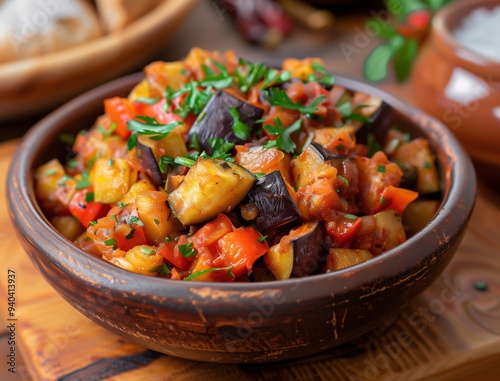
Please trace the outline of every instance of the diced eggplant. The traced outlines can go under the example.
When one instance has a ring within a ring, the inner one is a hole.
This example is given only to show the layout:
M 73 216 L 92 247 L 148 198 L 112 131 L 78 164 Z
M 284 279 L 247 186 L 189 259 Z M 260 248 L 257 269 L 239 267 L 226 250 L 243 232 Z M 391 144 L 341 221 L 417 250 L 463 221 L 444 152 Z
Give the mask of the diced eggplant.
M 168 202 L 172 211 L 177 219 L 185 226 L 199 224 L 214 218 L 217 214 L 230 211 L 242 201 L 254 184 L 255 178 L 250 172 L 237 164 L 208 158 L 198 160 L 190 169 L 180 185 L 168 195 Z
M 326 258 L 326 251 L 323 244 L 325 234 L 325 230 L 322 224 L 317 221 L 311 221 L 304 224 L 298 228 L 293 230 L 286 236 L 281 239 L 280 243 L 271 247 L 268 253 L 265 254 L 264 261 L 266 265 L 276 278 L 280 280 L 292 277 L 303 277 L 315 273 Z
M 320 144 L 316 142 L 312 142 L 310 145 L 311 149 L 319 156 L 321 157 L 323 161 L 337 160 L 341 160 L 345 159 L 345 156 L 332 152 L 324 147 Z
M 256 120 L 260 120 L 263 114 L 263 109 L 249 103 L 238 97 L 223 90 L 218 90 L 212 97 L 203 110 L 191 128 L 189 134 L 190 139 L 195 133 L 201 148 L 211 155 L 215 149 L 208 142 L 213 138 L 220 138 L 232 143 L 239 144 L 243 144 L 244 140 L 237 137 L 233 130 L 235 119 L 229 109 L 234 108 L 239 112 L 239 120 L 248 126 L 253 130 L 257 124 Z
M 418 172 L 417 168 L 413 165 L 408 163 L 399 162 L 397 163 L 401 169 L 403 173 L 399 186 L 406 189 L 415 190 L 417 189 L 418 179 Z
M 146 173 L 155 187 L 160 187 L 163 182 L 163 177 L 155 157 L 151 148 L 143 144 L 139 141 L 137 141 L 136 150 L 137 148 L 137 154 L 143 167 L 144 167 Z
M 278 226 L 286 224 L 300 217 L 300 212 L 288 187 L 279 170 L 275 170 L 257 180 L 255 184 L 248 194 L 248 204 L 253 204 L 258 208 L 258 213 L 254 221 L 258 228 L 263 231 L 274 228 Z

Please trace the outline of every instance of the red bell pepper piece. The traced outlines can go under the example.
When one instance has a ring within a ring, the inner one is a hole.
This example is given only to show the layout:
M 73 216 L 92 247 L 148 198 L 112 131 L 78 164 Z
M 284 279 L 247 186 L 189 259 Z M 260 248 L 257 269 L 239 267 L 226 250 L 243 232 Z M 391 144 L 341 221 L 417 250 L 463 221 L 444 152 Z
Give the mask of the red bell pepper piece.
M 86 188 L 81 190 L 77 190 L 73 196 L 69 204 L 69 210 L 71 214 L 79 220 L 82 225 L 86 228 L 89 226 L 91 222 L 96 220 L 106 215 L 109 209 L 109 205 L 101 203 L 94 201 L 86 201 L 87 195 L 91 190 L 91 188 Z

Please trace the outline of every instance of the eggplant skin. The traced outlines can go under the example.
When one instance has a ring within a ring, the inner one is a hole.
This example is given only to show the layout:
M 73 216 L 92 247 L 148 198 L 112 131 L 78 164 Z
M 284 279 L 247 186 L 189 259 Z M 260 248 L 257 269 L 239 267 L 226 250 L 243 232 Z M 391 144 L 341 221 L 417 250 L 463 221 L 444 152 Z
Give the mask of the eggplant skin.
M 200 115 L 204 114 L 203 118 L 198 118 L 190 129 L 188 137 L 191 139 L 196 132 L 201 150 L 206 151 L 209 155 L 213 154 L 214 149 L 209 143 L 212 138 L 220 138 L 226 141 L 237 144 L 243 144 L 245 141 L 239 138 L 234 134 L 233 129 L 234 119 L 229 110 L 234 107 L 239 113 L 239 120 L 249 126 L 253 130 L 257 125 L 257 120 L 261 119 L 263 113 L 263 109 L 247 102 L 242 99 L 223 90 L 218 90 L 212 97 L 205 107 Z
M 299 218 L 300 214 L 299 210 L 288 189 L 286 183 L 278 169 L 259 178 L 249 193 L 247 199 L 249 203 L 254 203 L 259 211 L 257 216 L 254 221 L 257 226 L 261 231 L 265 231 L 286 224 Z
M 313 221 L 302 225 L 302 227 L 298 229 L 299 235 L 291 240 L 290 244 L 291 244 L 294 257 L 294 262 L 291 277 L 302 277 L 310 275 L 316 272 L 322 263 L 326 260 L 328 253 L 323 244 L 325 235 L 325 227 L 318 221 Z
M 178 188 L 169 194 L 168 203 L 175 217 L 185 226 L 200 224 L 209 221 L 221 213 L 228 213 L 242 201 L 251 189 L 255 181 L 255 176 L 237 164 L 209 158 L 198 160 L 191 168 Z
M 346 159 L 346 156 L 340 155 L 332 152 L 327 149 L 320 144 L 316 142 L 311 142 L 310 146 L 314 153 L 320 157 L 323 161 L 335 160 L 338 159 L 342 160 Z
M 143 167 L 146 173 L 155 187 L 160 187 L 163 183 L 163 177 L 155 157 L 151 148 L 148 146 L 138 141 L 136 147 L 138 156 Z

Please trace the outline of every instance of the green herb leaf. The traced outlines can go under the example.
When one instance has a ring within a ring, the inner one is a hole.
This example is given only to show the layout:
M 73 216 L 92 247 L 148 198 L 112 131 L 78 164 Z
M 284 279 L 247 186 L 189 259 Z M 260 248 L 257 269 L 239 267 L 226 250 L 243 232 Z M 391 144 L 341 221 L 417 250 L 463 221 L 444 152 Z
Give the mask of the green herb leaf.
M 314 81 L 328 87 L 332 87 L 335 83 L 335 79 L 333 75 L 329 73 L 323 65 L 322 63 L 318 62 L 312 62 L 311 65 L 314 71 L 314 73 L 313 74 L 309 76 L 308 81 Z
M 92 202 L 93 200 L 94 202 L 94 192 L 87 192 L 85 195 L 85 201 L 88 203 Z
M 269 93 L 268 100 L 271 105 L 276 106 L 280 106 L 292 110 L 296 110 L 305 115 L 309 117 L 317 111 L 317 107 L 326 97 L 322 95 L 313 100 L 308 106 L 304 106 L 300 104 L 300 102 L 295 103 L 291 100 L 286 92 L 281 90 L 277 88 L 270 88 Z
M 139 97 L 134 100 L 134 102 L 135 102 L 147 104 L 154 104 L 158 102 L 161 98 L 160 97 L 152 98 L 143 97 Z
M 252 130 L 252 128 L 240 120 L 240 114 L 238 110 L 234 107 L 230 107 L 229 111 L 233 118 L 233 123 L 232 128 L 235 135 L 237 137 L 242 140 L 246 140 L 250 137 Z
M 405 40 L 403 44 L 397 51 L 394 56 L 394 65 L 396 80 L 400 83 L 405 82 L 410 76 L 413 65 L 418 53 L 418 42 L 415 38 Z
M 136 216 L 131 216 L 129 220 L 129 225 L 131 225 L 144 226 L 144 223 Z
M 187 258 L 192 257 L 193 257 L 197 254 L 197 250 L 193 248 L 193 244 L 194 243 L 190 242 L 186 244 L 178 245 L 178 247 L 179 251 L 182 256 Z
M 265 242 L 266 238 L 267 240 L 268 235 L 266 235 L 259 237 L 257 240 L 257 241 L 262 243 Z
M 160 276 L 164 276 L 172 273 L 171 272 L 171 271 L 165 263 L 161 264 L 163 265 L 156 266 L 148 270 L 150 273 L 154 273 L 158 272 L 159 273 L 158 275 Z
M 141 250 L 141 252 L 147 255 L 151 255 L 155 253 L 155 250 L 147 247 L 142 246 L 140 250 Z
M 364 69 L 364 74 L 366 79 L 373 82 L 377 82 L 381 81 L 387 77 L 387 68 L 394 54 L 394 47 L 390 44 L 386 43 L 378 46 L 370 53 L 365 62 Z
M 358 217 L 356 215 L 350 214 L 344 214 L 343 217 L 350 220 L 356 220 Z
M 129 151 L 136 147 L 138 139 L 138 135 L 135 133 L 133 133 L 129 138 L 127 141 L 127 147 Z
M 234 267 L 233 266 L 229 266 L 225 267 L 220 267 L 210 268 L 198 271 L 198 272 L 193 273 L 187 277 L 182 280 L 192 280 L 202 275 L 210 272 L 219 271 L 226 271 L 229 275 L 233 277 L 236 276 L 232 273 L 231 269 Z
M 116 242 L 115 238 L 110 238 L 106 240 L 105 239 L 104 244 L 107 246 L 113 246 L 114 249 L 116 246 Z
M 289 71 L 280 71 L 270 68 L 267 72 L 265 77 L 265 81 L 263 85 L 262 84 L 262 89 L 265 89 L 272 85 L 276 85 L 289 81 L 291 78 L 291 72 Z
M 291 125 L 286 128 L 284 128 L 280 119 L 276 116 L 274 126 L 269 124 L 265 125 L 264 128 L 270 136 L 278 136 L 278 138 L 274 140 L 270 140 L 266 145 L 264 145 L 265 148 L 276 147 L 282 151 L 288 153 L 292 153 L 296 150 L 296 145 L 291 136 L 294 132 L 300 131 L 302 124 L 302 119 L 299 119 Z
M 175 127 L 183 123 L 179 121 L 174 121 L 167 124 L 160 124 L 154 117 L 142 116 L 137 116 L 136 119 L 131 120 L 127 121 L 127 129 L 136 132 L 139 134 L 150 136 L 149 137 L 154 140 L 158 140 L 162 139 L 168 135 Z
M 230 151 L 232 151 L 235 145 L 235 144 L 218 137 L 214 137 L 208 141 L 209 145 L 214 149 L 214 151 L 211 158 L 216 159 L 224 160 L 229 162 L 233 162 L 236 160 L 231 156 Z M 200 157 L 205 158 L 210 158 L 210 157 L 205 151 L 200 154 Z
M 77 183 L 75 187 L 76 190 L 80 190 L 91 186 L 91 184 L 89 178 L 89 173 L 85 171 L 82 171 L 81 174 L 81 178 Z

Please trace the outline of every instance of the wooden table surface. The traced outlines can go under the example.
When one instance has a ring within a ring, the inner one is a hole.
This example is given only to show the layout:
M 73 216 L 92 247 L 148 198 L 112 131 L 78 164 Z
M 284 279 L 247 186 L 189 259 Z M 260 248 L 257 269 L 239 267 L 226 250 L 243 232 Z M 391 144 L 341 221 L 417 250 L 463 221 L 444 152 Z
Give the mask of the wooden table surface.
M 100 327 L 77 312 L 52 290 L 31 263 L 18 242 L 6 210 L 4 186 L 0 190 L 0 250 L 1 254 L 0 293 L 2 324 L 0 328 L 0 380 L 236 380 L 446 380 L 499 380 L 500 370 L 500 223 L 500 189 L 489 187 L 480 181 L 479 198 L 465 237 L 456 255 L 439 280 L 423 294 L 390 326 L 364 336 L 353 342 L 313 357 L 278 364 L 241 366 L 202 363 L 165 356 L 128 342 Z M 160 57 L 166 60 L 174 60 L 184 56 L 193 45 L 212 50 L 234 49 L 239 55 L 252 59 L 316 56 L 323 57 L 331 70 L 362 79 L 362 61 L 376 42 L 373 38 L 363 41 L 365 17 L 371 9 L 338 15 L 335 27 L 318 35 L 300 28 L 274 51 L 245 44 L 235 32 L 230 19 L 216 11 L 211 1 L 203 1 L 194 11 Z M 18 141 L 10 140 L 0 144 L 0 182 L 4 185 L 9 162 Z M 7 286 L 9 269 L 16 273 L 16 304 L 15 321 L 8 321 Z M 15 322 L 16 374 L 7 372 L 9 324 Z M 397 85 L 390 79 L 378 86 L 412 103 L 409 85 Z M 5 130 L 10 126 L 0 126 L 2 140 L 20 135 L 30 122 L 19 121 L 11 123 L 17 130 Z M 354 54 L 345 54 L 346 43 L 357 48 Z

